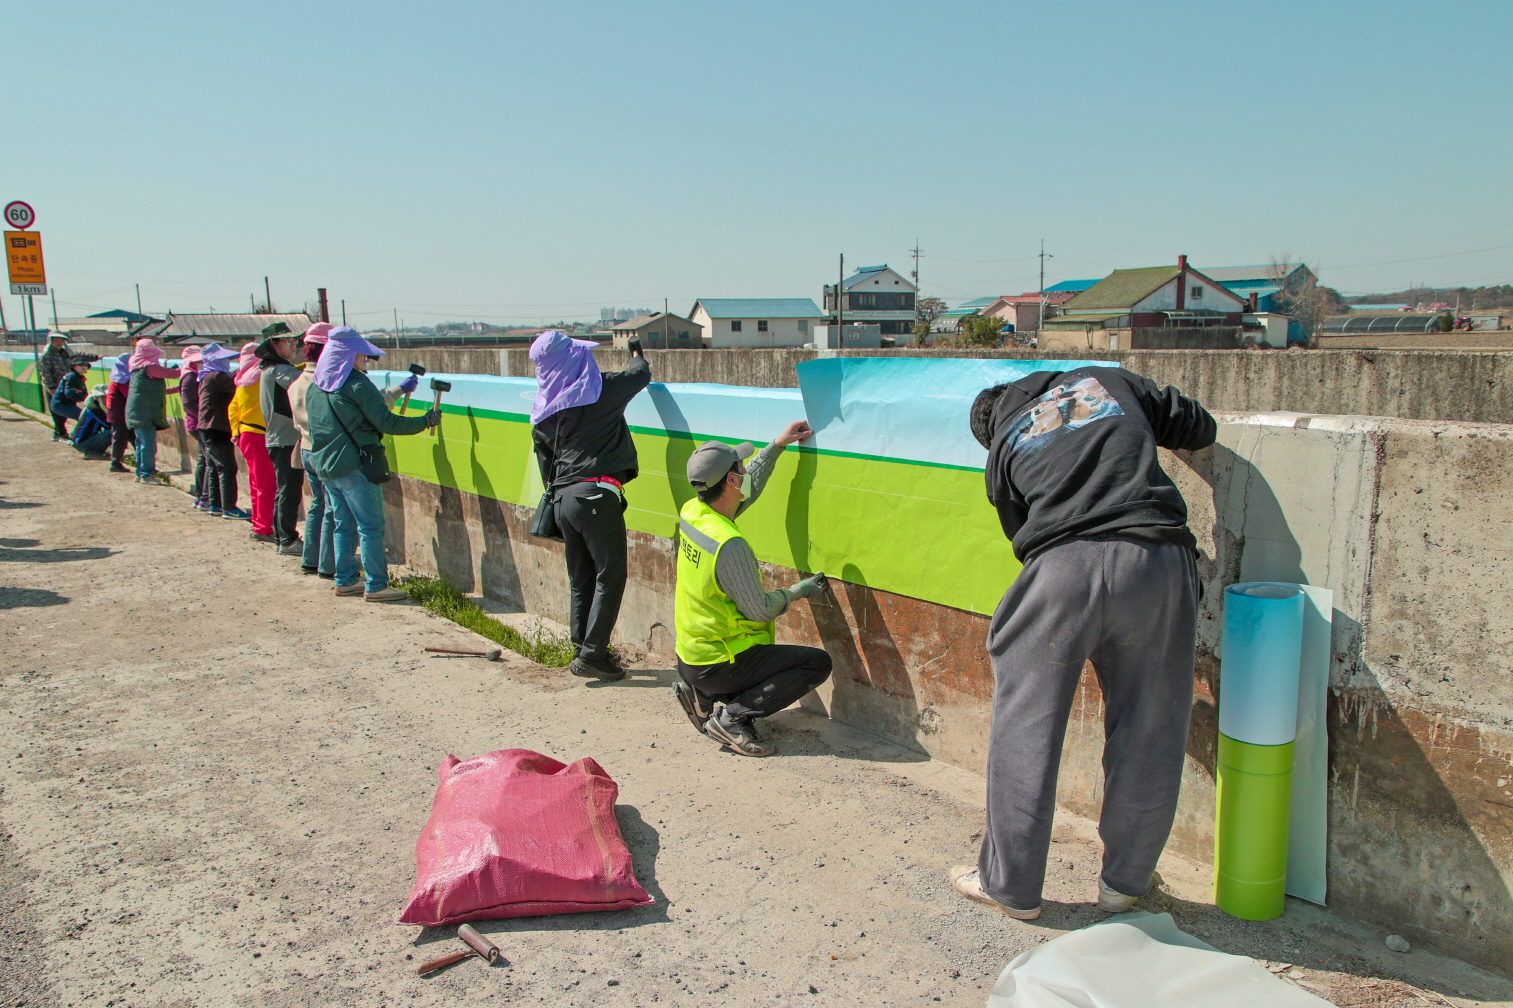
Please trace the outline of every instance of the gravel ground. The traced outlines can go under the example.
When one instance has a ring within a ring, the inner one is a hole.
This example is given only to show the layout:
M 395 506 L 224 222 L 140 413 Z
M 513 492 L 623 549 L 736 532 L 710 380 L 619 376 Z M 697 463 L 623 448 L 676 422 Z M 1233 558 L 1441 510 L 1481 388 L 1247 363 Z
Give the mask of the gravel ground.
M 671 701 L 667 660 L 645 655 L 630 680 L 589 684 L 514 656 L 502 663 L 424 655 L 423 646 L 477 647 L 479 638 L 412 605 L 378 605 L 333 597 L 329 585 L 246 538 L 247 526 L 198 516 L 177 489 L 140 486 L 49 441 L 41 425 L 0 411 L 0 629 L 0 725 L 0 1006 L 254 1006 L 542 1003 L 554 1006 L 981 1006 L 995 976 L 1016 953 L 1101 917 L 1091 906 L 1098 852 L 1090 824 L 1068 816 L 1057 828 L 1045 917 L 1023 924 L 957 898 L 943 881 L 950 865 L 973 862 L 981 824 L 981 779 L 795 709 L 769 720 L 778 757 L 743 760 L 695 734 Z M 652 908 L 483 923 L 507 959 L 491 968 L 473 959 L 423 980 L 412 967 L 458 946 L 451 931 L 393 925 L 413 880 L 413 841 L 428 814 L 438 760 L 517 746 L 569 760 L 592 755 L 621 785 L 618 815 Z M 1161 866 L 1169 885 L 1141 903 L 1227 951 L 1254 956 L 1340 1005 L 1500 1004 L 1513 995 L 1509 982 L 1433 954 L 1386 952 L 1380 933 L 1299 903 L 1268 925 L 1232 921 L 1205 903 L 1203 870 L 1170 857 Z

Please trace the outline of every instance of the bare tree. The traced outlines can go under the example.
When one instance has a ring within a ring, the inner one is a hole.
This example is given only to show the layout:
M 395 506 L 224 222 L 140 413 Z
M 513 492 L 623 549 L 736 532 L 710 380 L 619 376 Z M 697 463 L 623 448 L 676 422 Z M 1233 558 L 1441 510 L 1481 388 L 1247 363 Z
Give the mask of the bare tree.
M 1270 278 L 1280 290 L 1276 299 L 1285 314 L 1298 322 L 1306 337 L 1311 339 L 1324 318 L 1332 314 L 1342 314 L 1349 310 L 1335 289 L 1320 285 L 1312 272 L 1306 269 L 1294 275 L 1300 264 L 1292 261 L 1289 253 L 1271 256 L 1269 271 Z

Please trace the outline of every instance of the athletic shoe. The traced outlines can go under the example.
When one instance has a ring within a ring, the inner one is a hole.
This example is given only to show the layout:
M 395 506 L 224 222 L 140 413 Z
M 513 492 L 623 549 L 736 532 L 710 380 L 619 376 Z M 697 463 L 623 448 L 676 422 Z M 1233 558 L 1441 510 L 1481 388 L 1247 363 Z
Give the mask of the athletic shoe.
M 596 678 L 602 681 L 615 681 L 625 678 L 627 672 L 610 657 L 603 659 L 587 659 L 580 657 L 575 657 L 567 669 L 575 676 L 586 678 Z
M 136 476 L 135 481 L 137 483 L 155 486 L 169 486 L 167 480 L 155 473 L 152 474 Z
M 228 520 L 245 520 L 250 521 L 251 517 L 250 513 L 238 508 L 231 508 L 222 510 L 221 517 Z
M 713 702 L 684 681 L 680 681 L 672 685 L 676 699 L 697 731 L 704 732 L 706 723 L 713 713 Z
M 52 438 L 52 443 L 70 443 L 69 438 L 55 434 Z
M 409 598 L 408 593 L 398 589 L 387 587 L 375 592 L 364 592 L 364 601 L 375 602 L 388 602 L 405 600 Z
M 322 572 L 318 572 L 317 576 L 320 578 L 330 580 L 334 580 L 335 576 L 334 573 Z
M 209 510 L 209 506 L 206 502 L 196 499 L 192 501 L 192 508 L 196 510 Z
M 1133 909 L 1135 904 L 1145 894 L 1135 895 L 1129 895 L 1121 893 L 1107 886 L 1100 877 L 1098 888 L 1097 908 L 1103 912 L 1112 914 L 1128 912 Z M 1160 874 L 1153 871 L 1149 888 L 1163 884 Z
M 109 469 L 110 472 L 119 473 L 126 473 L 132 471 L 119 462 L 115 462 L 113 461 Z
M 739 720 L 727 716 L 727 708 L 722 707 L 720 711 L 706 721 L 703 730 L 706 735 L 727 746 L 736 753 L 744 756 L 757 757 L 766 756 L 776 752 L 775 748 L 762 741 L 758 735 L 754 725 L 749 719 Z
M 351 585 L 343 586 L 339 585 L 334 588 L 334 593 L 339 596 L 350 597 L 364 594 L 362 583 L 358 582 Z
M 254 531 L 248 534 L 249 538 L 256 542 L 269 544 L 276 543 L 274 535 L 258 533 Z
M 301 565 L 301 571 L 303 575 L 313 575 L 318 574 L 318 567 L 307 566 Z
M 224 512 L 220 509 L 212 508 L 207 506 L 205 513 L 212 517 L 220 518 L 224 516 Z
M 279 547 L 277 553 L 290 556 L 302 556 L 304 551 L 304 544 L 302 540 L 298 539 Z
M 111 456 L 103 454 L 89 453 L 85 452 L 83 457 L 87 460 L 96 461 L 101 461 L 108 460 Z
M 951 886 L 961 895 L 970 900 L 993 908 L 1013 918 L 1021 920 L 1034 920 L 1042 914 L 1039 906 L 1029 909 L 1021 909 L 997 902 L 982 891 L 977 867 L 958 866 L 952 868 L 948 876 Z

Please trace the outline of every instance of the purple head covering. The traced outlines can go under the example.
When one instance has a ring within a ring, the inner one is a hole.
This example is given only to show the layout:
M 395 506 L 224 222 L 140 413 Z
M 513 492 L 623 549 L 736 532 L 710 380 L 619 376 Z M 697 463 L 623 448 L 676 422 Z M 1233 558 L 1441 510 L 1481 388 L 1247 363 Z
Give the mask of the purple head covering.
M 118 384 L 125 383 L 130 380 L 130 369 L 129 364 L 132 354 L 128 352 L 120 355 L 111 366 L 110 382 Z
M 357 355 L 382 356 L 384 351 L 365 339 L 351 326 L 341 326 L 328 331 L 326 345 L 318 360 L 313 378 L 314 385 L 327 392 L 335 392 L 346 382 L 351 373 Z
M 592 341 L 573 339 L 556 330 L 542 331 L 530 348 L 530 358 L 537 368 L 538 387 L 529 417 L 534 425 L 561 410 L 597 402 L 602 390 L 602 375 L 591 351 L 599 345 Z
M 235 350 L 221 347 L 218 343 L 210 343 L 204 345 L 201 349 L 202 370 L 206 372 L 219 372 L 228 375 L 232 374 L 231 361 L 238 360 L 239 352 Z

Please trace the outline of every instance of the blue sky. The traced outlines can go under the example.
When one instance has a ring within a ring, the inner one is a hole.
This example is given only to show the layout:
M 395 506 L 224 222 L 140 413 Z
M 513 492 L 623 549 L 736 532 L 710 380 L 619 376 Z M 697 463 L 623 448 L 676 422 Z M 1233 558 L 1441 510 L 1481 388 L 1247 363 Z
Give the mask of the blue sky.
M 1261 262 L 1284 252 L 1321 266 L 1325 281 L 1349 292 L 1428 284 L 1513 282 L 1513 207 L 1508 206 L 1508 84 L 1498 68 L 1513 21 L 1507 2 L 1125 0 L 870 2 L 428 2 L 99 3 L 55 0 L 8 8 L 9 74 L 2 200 L 25 199 L 36 207 L 61 315 L 132 304 L 137 281 L 147 310 L 243 310 L 267 273 L 278 305 L 297 308 L 325 285 L 359 326 L 389 326 L 394 307 L 410 326 L 449 319 L 597 318 L 599 306 L 688 308 L 695 297 L 818 296 L 843 251 L 851 264 L 908 266 L 908 249 L 920 239 L 924 290 L 951 300 L 1034 289 L 1040 239 L 1046 239 L 1048 282 L 1190 257 L 1196 267 Z

